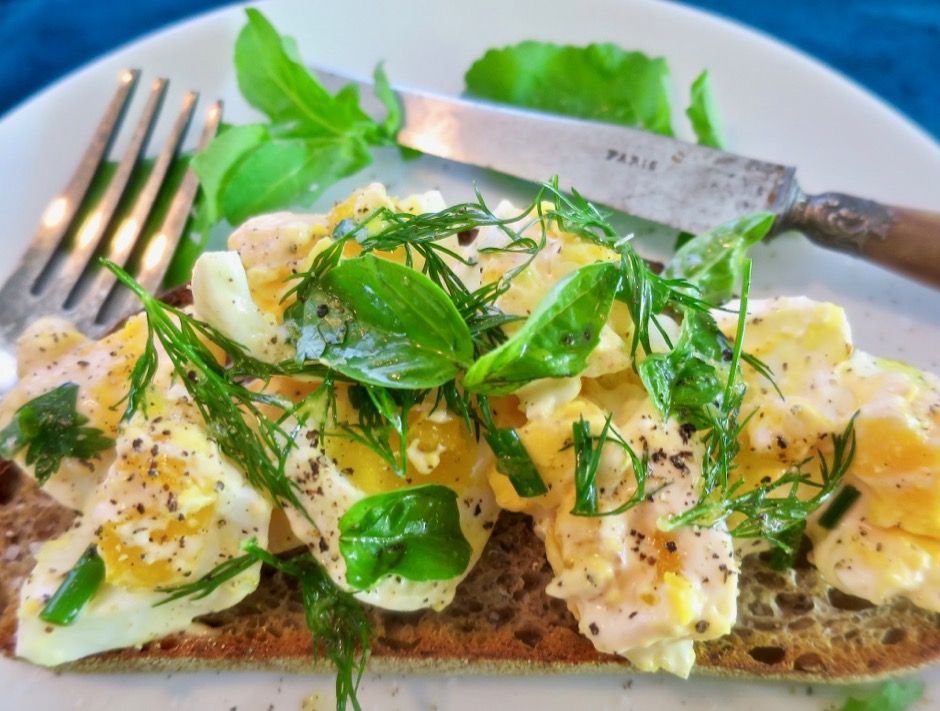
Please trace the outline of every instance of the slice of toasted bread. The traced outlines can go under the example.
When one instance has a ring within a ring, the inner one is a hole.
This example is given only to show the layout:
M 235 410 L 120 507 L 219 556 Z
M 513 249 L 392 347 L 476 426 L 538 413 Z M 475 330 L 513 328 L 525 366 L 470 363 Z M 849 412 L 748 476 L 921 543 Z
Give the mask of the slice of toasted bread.
M 625 660 L 596 652 L 590 642 L 578 633 L 576 622 L 563 603 L 544 592 L 551 575 L 542 547 L 525 516 L 503 513 L 479 564 L 462 584 L 452 605 L 440 612 L 395 613 L 372 608 L 368 610 L 374 631 L 369 669 L 376 671 L 517 674 L 616 671 L 630 667 Z M 940 657 L 940 615 L 921 610 L 903 600 L 877 607 L 829 588 L 805 560 L 784 574 L 769 569 L 759 555 L 750 555 L 743 561 L 738 621 L 731 634 L 719 640 L 697 645 L 699 674 L 834 681 L 870 679 L 922 666 Z M 69 670 L 112 671 L 223 669 L 313 670 L 311 635 L 306 628 L 300 594 L 290 579 L 266 570 L 258 590 L 232 609 L 201 618 L 202 630 L 179 633 L 135 648 L 99 654 L 68 665 Z M 74 515 L 51 500 L 13 466 L 4 466 L 0 471 L 0 640 L 4 654 L 13 655 L 19 586 L 32 567 L 34 546 L 68 528 Z

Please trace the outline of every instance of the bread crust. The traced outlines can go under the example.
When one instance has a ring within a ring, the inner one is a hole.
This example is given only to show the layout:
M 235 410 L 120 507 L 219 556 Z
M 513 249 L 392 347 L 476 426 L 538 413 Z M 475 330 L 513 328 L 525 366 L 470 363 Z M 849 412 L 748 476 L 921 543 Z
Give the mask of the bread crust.
M 441 612 L 396 613 L 366 606 L 374 630 L 369 670 L 427 674 L 549 674 L 621 672 L 631 669 L 626 660 L 596 651 L 562 601 L 548 596 L 544 589 L 553 574 L 526 516 L 504 512 L 478 565 L 459 588 L 453 604 Z M 835 682 L 869 680 L 919 668 L 940 658 L 940 615 L 921 610 L 903 599 L 880 607 L 838 592 L 826 585 L 803 556 L 792 571 L 771 571 L 758 553 L 744 558 L 740 583 L 738 621 L 729 636 L 697 645 L 696 673 L 717 676 Z M 102 672 L 225 670 L 263 670 L 305 672 L 328 669 L 328 662 L 313 663 L 311 636 L 305 625 L 300 594 L 291 579 L 265 568 L 259 589 L 233 608 L 204 617 L 190 630 L 133 648 L 98 654 L 61 667 L 67 670 Z M 14 466 L 3 464 L 0 470 L 0 648 L 7 657 L 14 654 L 19 587 L 32 568 L 35 545 L 68 529 L 75 515 L 52 500 Z

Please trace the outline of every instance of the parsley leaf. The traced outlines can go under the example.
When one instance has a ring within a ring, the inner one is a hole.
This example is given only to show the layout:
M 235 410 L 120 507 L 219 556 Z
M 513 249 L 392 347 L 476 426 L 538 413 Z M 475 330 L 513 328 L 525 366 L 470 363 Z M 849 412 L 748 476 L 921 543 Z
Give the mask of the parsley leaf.
M 710 77 L 707 70 L 701 73 L 692 84 L 691 91 L 691 102 L 686 112 L 700 144 L 717 148 L 723 147 L 724 143 L 723 132 L 717 114 L 717 110 L 712 92 Z
M 100 429 L 84 426 L 89 419 L 76 411 L 78 384 L 66 383 L 33 399 L 18 409 L 9 425 L 0 432 L 0 455 L 5 459 L 11 459 L 26 447 L 25 464 L 35 467 L 35 475 L 40 487 L 60 468 L 63 459 L 70 458 L 85 460 L 97 457 L 100 451 L 114 447 L 114 440 L 105 436 Z
M 474 63 L 465 75 L 466 94 L 476 98 L 585 119 L 625 125 L 672 136 L 671 77 L 667 61 L 635 51 L 628 51 L 609 43 L 574 46 L 532 41 L 526 41 L 519 44 L 489 51 Z M 720 147 L 722 138 L 707 73 L 703 72 L 694 82 L 691 92 L 691 104 L 686 113 L 700 142 L 705 145 Z
M 350 86 L 331 96 L 300 59 L 293 39 L 282 37 L 259 11 L 247 9 L 248 22 L 239 35 L 235 47 L 235 66 L 239 87 L 247 102 L 267 116 L 268 123 L 240 125 L 223 131 L 192 161 L 204 194 L 197 210 L 196 224 L 208 228 L 223 218 L 235 225 L 254 215 L 288 206 L 309 206 L 336 180 L 357 172 L 371 162 L 370 147 L 392 145 L 402 117 L 381 66 L 375 72 L 376 95 L 389 107 L 388 118 L 379 124 L 360 108 L 357 88 Z

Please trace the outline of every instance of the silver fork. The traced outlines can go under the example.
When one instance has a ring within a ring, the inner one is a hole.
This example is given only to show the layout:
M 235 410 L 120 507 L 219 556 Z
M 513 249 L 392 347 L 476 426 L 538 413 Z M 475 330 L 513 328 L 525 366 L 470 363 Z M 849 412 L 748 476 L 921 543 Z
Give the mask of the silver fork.
M 78 228 L 73 224 L 82 209 L 93 181 L 118 132 L 139 78 L 139 69 L 121 73 L 118 89 L 108 106 L 83 157 L 64 192 L 51 201 L 42 215 L 40 226 L 12 275 L 0 290 L 0 348 L 8 354 L 15 339 L 37 315 L 52 315 L 67 318 L 88 336 L 99 337 L 133 305 L 121 303 L 124 295 L 115 288 L 116 279 L 108 269 L 96 268 L 94 257 L 104 256 L 123 268 L 134 253 L 134 278 L 151 292 L 159 287 L 183 231 L 198 187 L 198 179 L 192 169 L 188 168 L 159 228 L 147 245 L 142 243 L 141 234 L 190 124 L 198 96 L 195 91 L 185 95 L 181 109 L 141 191 L 121 224 L 112 224 L 121 201 L 157 121 L 169 81 L 157 79 L 126 148 L 102 196 Z M 215 134 L 221 117 L 221 101 L 209 108 L 197 150 L 201 150 Z M 8 389 L 6 369 L 0 364 L 0 393 Z

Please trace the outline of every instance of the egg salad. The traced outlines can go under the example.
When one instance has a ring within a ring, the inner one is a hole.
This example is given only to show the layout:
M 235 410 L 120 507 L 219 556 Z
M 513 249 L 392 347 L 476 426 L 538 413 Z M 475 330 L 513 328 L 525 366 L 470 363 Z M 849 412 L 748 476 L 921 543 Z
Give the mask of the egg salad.
M 688 676 L 695 662 L 694 642 L 725 636 L 735 622 L 740 555 L 758 544 L 790 556 L 805 533 L 813 543 L 812 560 L 832 586 L 879 603 L 898 595 L 940 611 L 940 465 L 940 378 L 856 350 L 842 309 L 800 297 L 748 301 L 746 265 L 738 301 L 719 306 L 701 300 L 694 275 L 657 274 L 591 205 L 547 185 L 528 208 L 479 202 L 449 207 L 436 191 L 399 200 L 370 184 L 322 215 L 278 213 L 251 219 L 230 235 L 227 251 L 202 254 L 191 277 L 192 308 L 174 309 L 143 293 L 125 273 L 113 270 L 142 300 L 143 312 L 97 343 L 87 340 L 66 323 L 40 319 L 19 341 L 20 383 L 0 404 L 0 447 L 60 503 L 80 513 L 73 528 L 38 548 L 36 569 L 22 587 L 17 654 L 50 666 L 106 649 L 136 645 L 175 630 L 198 629 L 198 616 L 234 605 L 257 586 L 262 561 L 294 572 L 306 586 L 316 570 L 326 583 L 304 589 L 305 600 L 328 594 L 394 610 L 443 609 L 481 555 L 501 509 L 529 514 L 555 574 L 547 593 L 566 602 L 584 635 L 601 651 L 624 656 L 639 669 Z M 722 227 L 724 237 L 755 222 Z

